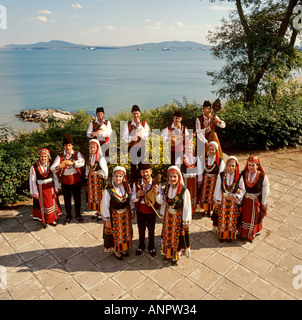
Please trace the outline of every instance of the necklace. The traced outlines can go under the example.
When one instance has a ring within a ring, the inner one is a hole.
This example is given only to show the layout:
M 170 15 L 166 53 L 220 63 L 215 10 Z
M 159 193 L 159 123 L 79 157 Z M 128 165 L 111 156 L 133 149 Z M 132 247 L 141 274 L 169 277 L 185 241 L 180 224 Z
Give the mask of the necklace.
M 223 178 L 223 189 L 224 193 L 233 193 L 234 189 L 235 189 L 236 183 L 235 178 L 232 184 L 230 185 L 232 186 L 227 186 L 227 172 L 225 172 Z
M 251 184 L 248 179 L 248 173 L 250 172 L 246 171 L 245 178 L 245 183 L 248 188 L 253 188 L 257 183 L 259 179 L 261 172 L 259 171 L 257 171 L 256 176 L 253 182 Z
M 208 155 L 206 155 L 205 158 L 205 171 L 208 173 L 212 172 L 216 166 L 217 165 L 216 163 L 216 159 L 211 166 L 208 166 Z

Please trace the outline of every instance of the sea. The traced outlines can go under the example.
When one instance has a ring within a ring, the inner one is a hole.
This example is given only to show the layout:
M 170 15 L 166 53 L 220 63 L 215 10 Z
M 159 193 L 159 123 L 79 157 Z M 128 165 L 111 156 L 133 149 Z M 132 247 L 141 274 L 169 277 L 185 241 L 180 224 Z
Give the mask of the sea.
M 50 108 L 73 112 L 81 109 L 95 115 L 96 108 L 102 106 L 105 110 L 105 116 L 113 115 L 123 110 L 127 111 L 135 104 L 139 105 L 142 110 L 147 110 L 177 101 L 182 102 L 186 99 L 189 103 L 194 102 L 202 104 L 204 100 L 212 100 L 216 98 L 213 92 L 216 88 L 211 85 L 211 78 L 207 75 L 207 71 L 218 71 L 225 62 L 214 60 L 209 50 L 195 49 L 172 49 L 168 50 L 154 49 L 137 50 L 129 49 L 99 49 L 97 50 L 22 50 L 0 51 L 0 124 L 6 124 L 22 131 L 39 127 L 39 124 L 24 122 L 17 119 L 16 114 L 25 109 Z

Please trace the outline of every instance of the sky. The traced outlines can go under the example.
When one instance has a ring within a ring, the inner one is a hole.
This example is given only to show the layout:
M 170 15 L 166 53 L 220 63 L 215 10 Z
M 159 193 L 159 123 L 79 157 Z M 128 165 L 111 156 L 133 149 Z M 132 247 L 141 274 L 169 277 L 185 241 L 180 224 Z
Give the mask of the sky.
M 234 10 L 234 4 L 227 1 L 216 1 L 212 3 L 208 0 L 0 0 L 0 6 L 6 7 L 6 15 L 7 29 L 0 28 L 0 46 L 11 44 L 30 44 L 43 41 L 60 40 L 94 46 L 119 46 L 139 44 L 151 42 L 172 41 L 194 41 L 204 44 L 209 44 L 206 38 L 209 30 L 213 31 L 223 17 L 228 18 L 230 8 Z

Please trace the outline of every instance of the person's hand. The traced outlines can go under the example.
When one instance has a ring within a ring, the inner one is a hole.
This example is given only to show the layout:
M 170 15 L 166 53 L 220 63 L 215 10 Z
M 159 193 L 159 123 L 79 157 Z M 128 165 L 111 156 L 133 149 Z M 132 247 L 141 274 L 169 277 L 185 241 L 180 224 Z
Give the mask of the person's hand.
M 154 190 L 155 194 L 158 194 L 158 185 L 155 185 L 151 188 Z
M 137 198 L 143 196 L 144 196 L 144 191 L 140 189 L 136 194 L 136 196 Z

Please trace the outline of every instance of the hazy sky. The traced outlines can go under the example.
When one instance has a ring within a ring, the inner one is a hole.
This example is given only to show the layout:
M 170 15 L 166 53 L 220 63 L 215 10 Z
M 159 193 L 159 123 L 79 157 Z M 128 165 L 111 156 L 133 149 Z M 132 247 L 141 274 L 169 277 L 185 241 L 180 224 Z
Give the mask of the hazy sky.
M 194 41 L 207 44 L 206 36 L 209 30 L 214 30 L 215 26 L 219 25 L 222 17 L 228 17 L 230 7 L 234 9 L 234 5 L 224 1 L 217 1 L 211 4 L 209 0 L 0 0 L 0 5 L 5 6 L 7 11 L 7 30 L 0 29 L 0 46 L 11 44 L 25 44 L 43 41 L 60 40 L 89 45 L 111 45 L 115 46 L 177 40 L 182 41 Z

